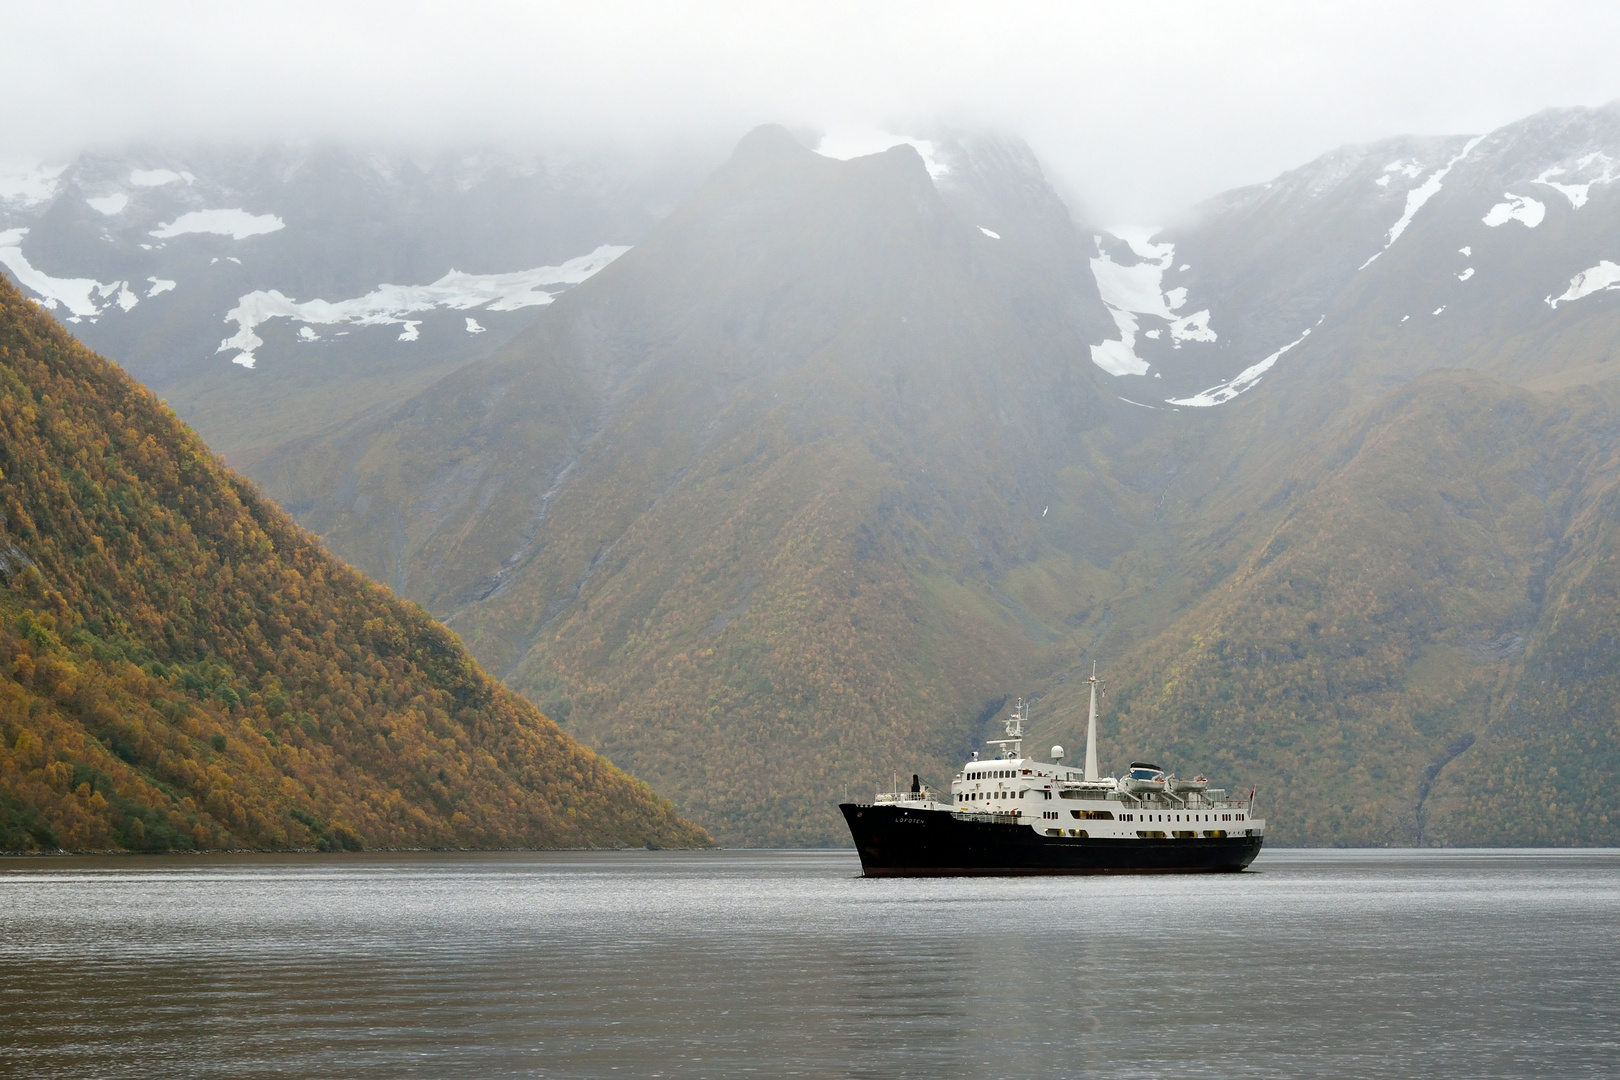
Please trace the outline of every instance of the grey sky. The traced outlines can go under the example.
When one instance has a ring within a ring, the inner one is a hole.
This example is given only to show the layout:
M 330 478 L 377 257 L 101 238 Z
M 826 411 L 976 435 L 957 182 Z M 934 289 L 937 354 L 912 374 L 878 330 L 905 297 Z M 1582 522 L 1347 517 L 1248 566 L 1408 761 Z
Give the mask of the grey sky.
M 152 140 L 346 139 L 421 144 L 604 142 L 664 150 L 686 142 L 720 151 L 751 125 L 774 120 L 804 128 L 876 127 L 907 134 L 933 124 L 1008 129 L 1028 139 L 1081 215 L 1101 224 L 1149 223 L 1217 190 L 1270 177 L 1339 144 L 1397 134 L 1480 131 L 1551 105 L 1599 104 L 1619 97 L 1620 5 L 1492 3 L 1003 4 L 875 3 L 501 4 L 320 3 L 77 4 L 0 2 L 0 65 L 11 98 L 0 122 L 0 158 L 60 157 L 80 147 Z

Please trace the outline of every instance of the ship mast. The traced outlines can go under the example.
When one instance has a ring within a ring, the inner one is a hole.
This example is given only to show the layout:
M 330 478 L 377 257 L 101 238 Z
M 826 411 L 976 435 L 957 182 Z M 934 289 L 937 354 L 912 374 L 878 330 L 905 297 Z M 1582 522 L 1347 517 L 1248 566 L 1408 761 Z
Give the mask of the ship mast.
M 1005 747 L 1010 746 L 1010 751 L 1003 751 L 1007 757 L 1017 759 L 1022 757 L 1021 741 L 1024 734 L 1024 725 L 1028 718 L 1028 703 L 1021 697 L 1005 722 L 1006 739 L 998 740 L 987 740 L 987 744 Z
M 1097 704 L 1097 687 L 1096 666 L 1094 661 L 1093 673 L 1090 677 L 1090 704 L 1087 736 L 1084 780 L 1093 781 L 1098 779 L 1096 744 Z

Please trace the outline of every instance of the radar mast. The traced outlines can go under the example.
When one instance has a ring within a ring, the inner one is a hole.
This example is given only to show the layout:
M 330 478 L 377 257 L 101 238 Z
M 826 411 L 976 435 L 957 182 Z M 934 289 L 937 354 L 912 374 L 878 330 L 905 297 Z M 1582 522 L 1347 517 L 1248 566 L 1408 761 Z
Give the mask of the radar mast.
M 1004 747 L 1011 747 L 1010 752 L 1004 751 L 1004 756 L 1015 759 L 1022 758 L 1021 742 L 1025 733 L 1024 726 L 1028 719 L 1029 702 L 1020 697 L 1017 703 L 1005 722 L 1005 730 L 1007 738 L 999 740 L 986 740 L 988 744 Z

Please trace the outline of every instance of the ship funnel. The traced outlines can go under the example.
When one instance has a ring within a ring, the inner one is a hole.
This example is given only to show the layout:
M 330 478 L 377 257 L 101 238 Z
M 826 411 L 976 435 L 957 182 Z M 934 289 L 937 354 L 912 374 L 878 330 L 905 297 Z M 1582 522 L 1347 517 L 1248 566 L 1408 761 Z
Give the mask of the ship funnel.
M 1098 778 L 1096 747 L 1097 699 L 1097 681 L 1094 662 L 1094 669 L 1090 679 L 1090 701 L 1085 764 L 1085 779 L 1092 782 Z
M 1065 755 L 1064 748 L 1060 745 L 1054 745 L 1051 749 L 1051 756 L 1054 762 L 1060 762 Z

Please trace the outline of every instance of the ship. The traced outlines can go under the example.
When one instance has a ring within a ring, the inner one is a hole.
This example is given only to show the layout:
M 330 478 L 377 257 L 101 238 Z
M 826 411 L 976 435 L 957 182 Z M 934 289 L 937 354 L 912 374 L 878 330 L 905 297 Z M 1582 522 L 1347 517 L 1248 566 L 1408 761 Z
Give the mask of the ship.
M 1152 762 L 1134 761 L 1120 778 L 1097 775 L 1097 675 L 1090 677 L 1090 710 L 1083 770 L 1063 764 L 1064 748 L 1052 746 L 1049 762 L 1024 756 L 1023 743 L 1030 705 L 1021 698 L 1005 722 L 1005 738 L 985 743 L 996 749 L 992 758 L 975 755 L 951 781 L 949 793 L 930 790 L 914 773 L 909 789 L 876 793 L 872 801 L 841 803 L 866 877 L 984 876 L 1083 874 L 1239 872 L 1250 866 L 1262 847 L 1266 822 L 1254 815 L 1255 793 L 1233 798 L 1201 776 L 1181 780 Z

